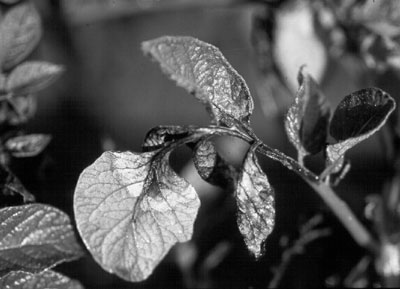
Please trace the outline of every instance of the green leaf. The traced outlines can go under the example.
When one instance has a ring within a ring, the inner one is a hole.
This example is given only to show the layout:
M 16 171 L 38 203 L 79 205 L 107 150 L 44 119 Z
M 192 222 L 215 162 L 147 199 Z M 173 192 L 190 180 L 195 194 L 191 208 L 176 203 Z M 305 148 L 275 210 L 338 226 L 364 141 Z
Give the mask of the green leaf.
M 300 86 L 296 95 L 295 102 L 290 108 L 286 117 L 285 124 L 285 128 L 289 139 L 296 148 L 300 159 L 309 154 L 315 154 L 321 151 L 324 147 L 326 143 L 328 127 L 330 115 L 330 109 L 326 99 L 313 78 L 302 67 L 299 72 L 298 78 Z
M 196 145 L 194 149 L 193 160 L 195 166 L 200 176 L 206 181 L 214 185 L 229 189 L 234 187 L 237 181 L 238 175 L 237 170 L 224 159 L 219 155 L 212 141 L 205 139 L 201 139 Z
M 7 151 L 8 151 L 15 157 L 21 158 L 26 157 L 32 157 L 36 156 L 42 152 L 46 147 L 49 143 L 51 139 L 51 135 L 39 134 L 30 134 L 28 135 L 24 135 L 15 137 L 8 139 L 5 143 L 5 147 Z
M 172 142 L 180 139 L 186 137 L 194 131 L 194 127 L 186 126 L 178 126 L 169 125 L 165 126 L 158 126 L 152 129 L 148 132 L 142 145 L 142 149 L 144 152 L 156 150 L 166 146 Z
M 12 92 L 16 94 L 30 94 L 35 93 L 50 85 L 53 82 L 60 76 L 64 69 L 61 66 L 45 62 L 33 61 L 29 61 L 21 64 L 14 68 L 7 78 L 6 87 L 6 91 Z
M 195 95 L 196 98 L 205 105 L 211 114 L 212 120 L 217 123 L 233 126 L 232 119 L 244 122 L 249 122 L 249 118 L 253 110 L 253 102 L 248 88 L 244 80 L 228 62 L 222 54 L 216 47 L 191 37 L 176 37 L 167 36 L 148 41 L 142 43 L 142 48 L 144 52 L 150 54 L 160 65 L 163 71 L 172 78 L 179 85 Z
M 259 164 L 255 152 L 258 145 L 253 145 L 249 150 L 245 158 L 242 170 L 238 182 L 236 190 L 236 199 L 238 210 L 237 221 L 239 229 L 250 252 L 257 258 L 261 257 L 264 254 L 263 243 L 272 231 L 275 223 L 275 210 L 274 191 L 270 184 L 266 175 L 262 170 Z
M 1 278 L 0 279 L 0 288 L 9 289 L 70 289 L 84 289 L 84 287 L 77 281 L 69 278 L 61 274 L 51 270 L 48 270 L 37 274 L 33 274 L 25 272 L 19 271 L 14 271 L 9 273 Z
M 38 43 L 41 37 L 42 32 L 40 16 L 31 2 L 27 1 L 18 5 L 12 6 L 6 13 L 3 19 L 0 23 L 0 60 L 2 69 L 7 70 L 11 69 L 23 60 L 31 53 Z
M 35 201 L 35 197 L 27 190 L 16 176 L 8 169 L 1 165 L 0 168 L 0 191 L 5 195 L 12 195 L 18 194 L 23 197 L 23 201 L 26 202 L 33 202 Z
M 53 207 L 41 204 L 31 204 L 21 206 L 7 207 L 0 210 L 0 222 L 1 226 L 0 237 L 0 276 L 13 271 L 19 270 L 27 272 L 36 273 L 52 267 L 60 263 L 73 260 L 82 256 L 82 251 L 77 241 L 71 224 L 68 216 L 61 211 Z
M 330 124 L 330 135 L 339 142 L 327 146 L 326 153 L 327 151 L 328 164 L 341 163 L 346 151 L 362 141 L 366 139 L 379 130 L 385 123 L 389 116 L 394 110 L 396 105 L 394 99 L 387 93 L 377 88 L 367 88 L 355 92 L 345 97 L 339 104 L 335 111 Z
M 200 204 L 198 197 L 193 187 L 185 180 L 177 175 L 168 164 L 169 153 L 164 150 L 142 153 L 118 152 L 106 152 L 91 165 L 82 172 L 76 187 L 74 197 L 74 209 L 77 226 L 84 242 L 96 261 L 107 271 L 116 274 L 123 279 L 136 282 L 146 279 L 161 261 L 175 243 L 189 241 L 193 232 L 193 226 Z

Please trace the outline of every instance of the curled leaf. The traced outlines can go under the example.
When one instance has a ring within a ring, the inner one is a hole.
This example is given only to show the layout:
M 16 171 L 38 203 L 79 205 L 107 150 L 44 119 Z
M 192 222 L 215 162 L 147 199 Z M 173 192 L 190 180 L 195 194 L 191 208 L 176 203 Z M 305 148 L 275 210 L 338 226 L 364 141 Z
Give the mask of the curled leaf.
M 335 111 L 330 124 L 330 135 L 338 141 L 336 144 L 328 145 L 326 151 L 329 164 L 339 163 L 343 162 L 342 159 L 346 151 L 369 137 L 381 128 L 385 123 L 389 116 L 394 110 L 396 105 L 394 99 L 387 93 L 377 88 L 367 88 L 355 92 L 345 97 L 339 104 Z
M 5 144 L 5 148 L 15 157 L 20 157 L 18 158 L 27 157 L 33 157 L 41 153 L 46 147 L 49 143 L 51 139 L 51 135 L 39 134 L 30 134 L 28 135 L 24 135 L 11 138 L 7 140 Z
M 306 154 L 315 154 L 321 151 L 324 147 L 326 143 L 328 127 L 330 115 L 330 109 L 326 99 L 313 78 L 302 67 L 299 72 L 298 78 L 300 87 L 297 92 L 294 104 L 290 108 L 286 117 L 285 124 L 285 128 L 289 139 L 296 148 L 297 149 L 300 161 Z
M 12 7 L 8 10 L 0 24 L 0 61 L 3 70 L 9 70 L 20 62 L 31 53 L 38 43 L 41 37 L 42 31 L 40 17 L 33 4 L 28 1 Z
M 4 276 L 0 278 L 0 287 L 6 289 L 42 289 L 46 288 L 57 289 L 84 289 L 84 287 L 77 281 L 69 278 L 57 272 L 51 270 L 47 270 L 37 274 L 33 274 L 25 272 L 19 271 L 15 271 L 11 272 Z
M 96 261 L 106 270 L 116 274 L 125 280 L 134 281 L 141 281 L 147 278 L 168 252 L 175 243 L 189 240 L 192 236 L 193 226 L 200 204 L 198 197 L 194 189 L 187 181 L 180 177 L 173 171 L 168 162 L 169 152 L 161 150 L 139 154 L 128 152 L 106 152 L 91 165 L 82 172 L 76 187 L 74 197 L 74 210 L 78 229 L 87 247 Z
M 45 62 L 33 61 L 29 61 L 21 64 L 12 70 L 7 79 L 6 86 L 6 90 L 14 93 L 15 94 L 30 94 L 35 93 L 50 85 L 54 81 L 60 76 L 64 69 L 61 66 Z
M 148 132 L 142 145 L 142 148 L 145 152 L 154 150 L 159 149 L 165 146 L 171 142 L 188 136 L 193 130 L 193 128 L 186 126 L 175 126 L 169 125 L 171 126 L 158 126 L 152 129 Z
M 238 182 L 236 190 L 236 200 L 238 208 L 238 212 L 237 221 L 239 229 L 244 238 L 246 244 L 251 253 L 257 258 L 261 257 L 264 254 L 263 243 L 272 231 L 275 223 L 274 191 L 270 184 L 266 175 L 261 168 L 256 157 L 255 152 L 257 145 L 253 145 L 249 150 L 245 158 L 242 170 Z
M 232 126 L 232 118 L 241 121 L 248 122 L 253 109 L 253 102 L 248 88 L 244 80 L 228 62 L 222 54 L 216 47 L 191 37 L 176 37 L 167 36 L 148 41 L 142 43 L 142 48 L 144 52 L 150 54 L 160 65 L 164 72 L 170 76 L 180 86 L 186 89 L 196 97 L 200 102 L 204 103 L 210 112 L 213 121 L 227 125 Z
M 0 166 L 0 191 L 5 195 L 13 195 L 18 194 L 23 197 L 23 201 L 26 203 L 27 202 L 33 202 L 35 201 L 35 197 L 27 190 L 16 176 L 8 169 L 2 166 Z
M 196 168 L 200 176 L 206 181 L 214 185 L 220 186 L 223 188 L 233 188 L 237 181 L 238 174 L 237 170 L 224 159 L 219 155 L 212 141 L 207 139 L 203 139 L 197 143 L 194 149 L 193 161 Z
M 61 211 L 50 206 L 39 204 L 30 204 L 26 205 L 13 207 L 7 207 L 0 210 L 0 222 L 2 230 L 0 232 L 0 276 L 13 271 L 19 270 L 27 272 L 36 273 L 52 267 L 60 263 L 73 260 L 82 256 L 82 251 L 75 237 L 73 229 L 68 216 Z

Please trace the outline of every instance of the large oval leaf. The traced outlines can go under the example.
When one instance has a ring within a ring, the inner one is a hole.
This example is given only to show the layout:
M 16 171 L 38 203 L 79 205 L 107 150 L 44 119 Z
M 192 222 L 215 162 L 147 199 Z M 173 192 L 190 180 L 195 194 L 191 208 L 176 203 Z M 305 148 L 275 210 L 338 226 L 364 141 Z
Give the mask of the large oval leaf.
M 294 104 L 290 108 L 286 117 L 285 124 L 285 128 L 289 139 L 296 148 L 299 155 L 299 159 L 308 154 L 315 154 L 321 151 L 325 147 L 328 131 L 328 127 L 330 115 L 330 108 L 325 97 L 312 77 L 301 68 L 298 75 L 299 85 Z
M 69 278 L 61 274 L 51 270 L 48 270 L 37 274 L 33 274 L 25 272 L 19 271 L 14 271 L 9 273 L 1 278 L 0 279 L 0 288 L 7 289 L 68 289 L 83 289 L 84 287 L 77 281 Z
M 78 229 L 87 247 L 95 259 L 104 269 L 130 281 L 140 281 L 147 278 L 175 243 L 189 240 L 192 236 L 193 226 L 200 204 L 198 197 L 193 187 L 185 180 L 177 175 L 168 164 L 168 153 L 159 150 L 140 154 L 128 152 L 106 152 L 91 165 L 82 172 L 77 184 L 74 197 L 74 209 Z
M 389 116 L 394 110 L 396 105 L 394 100 L 390 95 L 378 88 L 367 88 L 355 92 L 345 97 L 339 104 L 335 111 L 330 124 L 330 133 L 338 142 L 327 147 L 327 156 L 330 163 L 336 162 L 342 158 L 347 150 L 369 137 L 381 128 L 385 123 Z
M 239 229 L 243 236 L 246 244 L 251 253 L 257 258 L 261 257 L 264 254 L 263 243 L 272 231 L 275 223 L 275 212 L 274 191 L 270 184 L 266 175 L 262 170 L 258 162 L 255 152 L 257 146 L 253 145 L 249 150 L 245 158 L 242 170 L 238 182 L 236 190 L 236 200 L 238 208 L 238 212 L 237 221 Z
M 149 41 L 143 42 L 142 47 L 145 53 L 149 54 L 160 64 L 162 69 L 180 86 L 186 89 L 207 106 L 211 113 L 213 121 L 231 126 L 233 125 L 231 118 L 241 121 L 248 121 L 253 109 L 253 102 L 248 88 L 244 80 L 228 62 L 219 50 L 214 46 L 191 37 L 176 37 L 166 36 Z
M 1 226 L 0 237 L 0 276 L 6 274 L 11 271 L 18 270 L 35 273 L 52 267 L 62 262 L 73 260 L 82 256 L 82 251 L 77 241 L 71 224 L 69 218 L 66 214 L 59 210 L 50 206 L 39 204 L 31 204 L 22 206 L 8 207 L 0 210 L 0 222 Z

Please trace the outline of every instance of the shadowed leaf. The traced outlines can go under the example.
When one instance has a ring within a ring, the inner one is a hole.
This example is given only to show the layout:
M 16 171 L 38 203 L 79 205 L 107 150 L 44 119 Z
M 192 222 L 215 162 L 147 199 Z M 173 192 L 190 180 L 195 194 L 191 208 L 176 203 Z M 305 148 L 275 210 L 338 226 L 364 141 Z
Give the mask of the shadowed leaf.
M 236 198 L 238 209 L 237 223 L 240 231 L 244 238 L 246 244 L 251 253 L 257 258 L 261 257 L 264 254 L 263 243 L 272 231 L 275 223 L 275 214 L 274 193 L 273 189 L 270 185 L 267 177 L 258 163 L 255 153 L 257 146 L 253 145 L 249 150 L 244 161 L 243 168 L 239 178 L 236 190 Z
M 25 123 L 32 118 L 36 111 L 36 98 L 31 95 L 23 95 L 19 96 L 14 96 L 10 99 L 5 102 L 0 103 L 0 123 L 4 122 L 13 126 L 20 125 Z
M 0 288 L 7 289 L 42 289 L 46 288 L 51 289 L 84 289 L 84 287 L 77 281 L 69 278 L 61 274 L 51 270 L 48 270 L 37 274 L 33 274 L 25 272 L 19 271 L 14 271 L 9 273 L 1 278 L 0 279 Z
M 330 135 L 339 142 L 328 146 L 326 151 L 329 164 L 341 163 L 345 152 L 360 142 L 368 138 L 382 127 L 396 106 L 394 99 L 388 94 L 377 88 L 367 88 L 355 92 L 345 97 L 339 104 L 335 111 L 330 124 Z
M 51 139 L 51 135 L 39 134 L 30 134 L 28 135 L 24 135 L 11 138 L 7 140 L 5 144 L 5 148 L 15 157 L 23 158 L 24 157 L 33 157 L 41 153 L 46 147 L 49 143 Z
M 289 139 L 296 148 L 300 159 L 309 154 L 315 154 L 321 151 L 324 147 L 326 143 L 327 133 L 330 114 L 330 109 L 325 97 L 320 90 L 314 79 L 301 67 L 298 77 L 300 87 L 299 88 L 296 95 L 295 102 L 290 108 L 286 117 L 285 124 L 285 128 Z
M 214 185 L 229 189 L 234 187 L 237 181 L 238 175 L 237 170 L 218 154 L 214 145 L 213 142 L 207 139 L 203 139 L 197 143 L 194 149 L 193 160 L 195 166 L 200 176 L 206 181 Z
M 35 201 L 35 197 L 28 191 L 27 190 L 16 176 L 9 170 L 2 166 L 0 166 L 0 188 L 1 192 L 5 195 L 12 195 L 18 194 L 23 197 L 23 201 L 26 202 L 33 202 Z
M 164 72 L 170 76 L 179 85 L 195 95 L 198 100 L 205 104 L 210 113 L 214 122 L 224 124 L 229 126 L 233 125 L 231 118 L 242 121 L 248 122 L 253 109 L 253 102 L 247 86 L 244 80 L 228 62 L 222 54 L 216 47 L 191 37 L 174 37 L 166 36 L 142 43 L 142 48 L 144 52 L 150 54 L 160 65 Z
M 0 237 L 0 276 L 13 271 L 19 270 L 27 272 L 36 273 L 52 267 L 60 263 L 73 260 L 82 256 L 82 251 L 75 237 L 73 229 L 68 216 L 61 211 L 53 207 L 40 204 L 31 204 L 22 206 L 8 207 L 0 210 L 0 222 L 1 226 Z
M 74 201 L 74 210 L 78 229 L 87 247 L 95 259 L 104 269 L 130 281 L 141 281 L 147 278 L 168 252 L 175 243 L 189 240 L 192 235 L 194 222 L 199 208 L 200 202 L 194 189 L 187 181 L 177 175 L 168 164 L 169 152 L 159 150 L 140 154 L 128 152 L 106 152 L 91 165 L 82 172 L 75 190 Z
M 41 37 L 42 31 L 40 17 L 33 4 L 29 2 L 25 2 L 10 8 L 6 13 L 0 24 L 0 60 L 3 70 L 9 70 L 19 63 L 32 52 L 38 43 Z
M 33 61 L 29 61 L 21 64 L 12 70 L 7 79 L 6 86 L 6 90 L 12 92 L 16 94 L 30 94 L 35 93 L 50 85 L 53 82 L 60 76 L 64 69 L 61 66 L 49 63 L 43 62 Z
M 178 140 L 187 136 L 193 131 L 193 128 L 186 126 L 174 126 L 158 126 L 152 129 L 148 132 L 142 145 L 142 150 L 145 152 L 151 151 L 162 148 L 173 141 Z

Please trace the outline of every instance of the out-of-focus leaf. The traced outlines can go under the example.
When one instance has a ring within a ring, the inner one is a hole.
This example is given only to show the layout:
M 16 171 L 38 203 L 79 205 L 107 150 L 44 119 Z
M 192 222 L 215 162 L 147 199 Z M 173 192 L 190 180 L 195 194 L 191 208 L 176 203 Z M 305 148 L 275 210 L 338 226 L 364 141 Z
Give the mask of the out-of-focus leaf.
M 16 94 L 30 94 L 35 93 L 50 85 L 53 82 L 60 76 L 64 69 L 61 66 L 45 62 L 33 61 L 29 61 L 21 64 L 12 70 L 7 79 L 6 90 L 12 92 Z
M 5 114 L 6 118 L 5 120 L 8 124 L 13 125 L 19 125 L 25 123 L 32 118 L 36 111 L 36 98 L 31 95 L 23 95 L 19 96 L 14 96 L 8 100 L 5 106 L 3 106 L 4 112 L 0 112 Z
M 321 151 L 324 147 L 326 143 L 328 127 L 330 115 L 330 108 L 325 97 L 312 77 L 301 67 L 298 77 L 300 87 L 297 92 L 294 104 L 290 107 L 285 122 L 285 128 L 289 139 L 296 148 L 297 149 L 300 161 L 306 154 L 315 154 Z
M 189 183 L 174 172 L 168 163 L 169 153 L 164 150 L 159 150 L 140 154 L 128 152 L 106 152 L 91 165 L 82 172 L 76 187 L 74 197 L 74 210 L 78 229 L 87 247 L 95 259 L 104 269 L 130 281 L 142 281 L 148 277 L 175 243 L 189 240 L 192 236 L 193 226 L 200 204 L 198 197 L 194 189 Z
M 27 190 L 16 176 L 9 170 L 2 166 L 0 166 L 0 188 L 1 192 L 5 195 L 12 195 L 18 194 L 22 196 L 24 202 L 33 202 L 35 201 L 35 197 Z
M 228 62 L 222 54 L 216 47 L 191 37 L 174 37 L 166 36 L 142 43 L 142 48 L 144 52 L 149 54 L 160 64 L 163 71 L 171 77 L 176 83 L 195 95 L 198 100 L 205 104 L 211 115 L 214 122 L 224 124 L 233 127 L 232 118 L 240 121 L 249 122 L 249 118 L 253 110 L 253 102 L 248 88 L 244 80 Z
M 156 150 L 161 148 L 171 142 L 178 140 L 187 136 L 194 130 L 190 127 L 186 126 L 176 126 L 171 125 L 167 126 L 158 126 L 152 129 L 148 132 L 142 145 L 142 150 L 146 152 Z
M 41 153 L 46 147 L 49 143 L 51 139 L 51 135 L 39 134 L 30 134 L 28 135 L 24 135 L 11 138 L 7 140 L 5 144 L 5 148 L 15 157 L 23 158 L 24 157 L 33 157 Z
M 41 204 L 30 204 L 26 205 L 13 207 L 7 207 L 0 210 L 0 222 L 1 226 L 0 237 L 0 276 L 10 272 L 20 270 L 26 272 L 36 273 L 52 267 L 60 263 L 73 260 L 82 256 L 82 251 L 77 241 L 71 224 L 68 216 L 61 211 L 53 207 Z
M 255 153 L 257 146 L 253 145 L 249 150 L 244 161 L 243 167 L 238 182 L 236 190 L 236 198 L 238 209 L 237 223 L 240 231 L 244 238 L 246 244 L 251 253 L 257 258 L 261 257 L 264 254 L 263 243 L 272 231 L 275 223 L 275 214 L 274 193 L 273 189 L 269 183 L 268 179 L 258 163 Z
M 396 105 L 394 99 L 387 93 L 377 88 L 367 88 L 355 92 L 345 97 L 339 104 L 335 111 L 329 127 L 331 136 L 339 142 L 335 144 L 328 145 L 326 151 L 329 164 L 340 163 L 346 151 L 369 137 L 381 128 L 395 108 Z
M 0 59 L 2 70 L 9 70 L 19 63 L 31 53 L 41 38 L 42 30 L 40 17 L 34 6 L 31 2 L 28 1 L 11 7 L 6 13 L 3 19 L 0 23 Z
M 35 274 L 19 271 L 14 271 L 9 273 L 1 278 L 0 279 L 0 288 L 7 289 L 72 289 L 84 289 L 84 287 L 77 281 L 69 278 L 57 272 L 51 270 L 47 270 L 40 273 Z
M 197 143 L 194 149 L 193 161 L 196 168 L 200 176 L 206 181 L 214 185 L 220 186 L 223 188 L 233 188 L 237 182 L 238 174 L 237 170 L 224 159 L 219 155 L 212 141 L 207 139 L 203 139 Z

